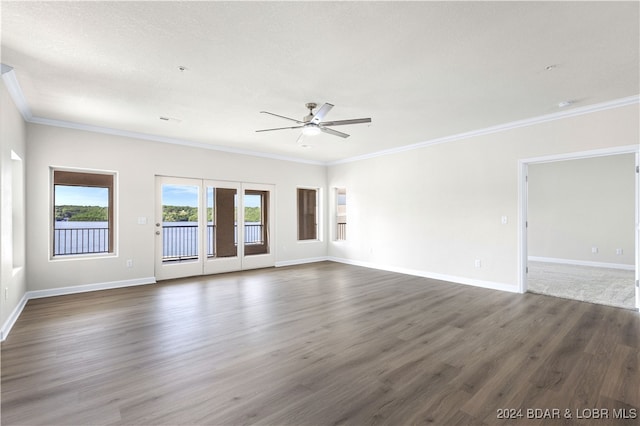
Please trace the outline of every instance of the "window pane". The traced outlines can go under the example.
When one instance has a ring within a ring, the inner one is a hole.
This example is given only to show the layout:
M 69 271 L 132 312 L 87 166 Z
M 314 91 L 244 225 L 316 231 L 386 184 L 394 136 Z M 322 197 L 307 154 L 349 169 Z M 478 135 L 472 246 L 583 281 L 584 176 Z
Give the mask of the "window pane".
M 347 221 L 346 210 L 346 188 L 336 188 L 336 195 L 337 196 L 336 203 L 336 240 L 346 240 L 346 225 Z
M 214 219 L 215 211 L 214 213 L 215 201 L 215 188 L 211 187 L 207 187 L 206 190 L 207 226 L 207 257 L 215 257 L 215 223 Z
M 110 252 L 110 219 L 109 204 L 110 198 L 109 194 L 110 188 L 67 185 L 54 185 L 54 256 L 75 254 L 104 253 Z
M 246 190 L 244 196 L 244 245 L 245 255 L 252 255 L 269 253 L 267 210 L 268 200 L 268 191 Z
M 317 239 L 317 190 L 313 189 L 308 189 L 298 188 L 298 240 L 304 240 Z
M 235 189 L 207 187 L 207 256 L 211 258 L 214 257 L 232 257 L 237 256 L 237 192 Z

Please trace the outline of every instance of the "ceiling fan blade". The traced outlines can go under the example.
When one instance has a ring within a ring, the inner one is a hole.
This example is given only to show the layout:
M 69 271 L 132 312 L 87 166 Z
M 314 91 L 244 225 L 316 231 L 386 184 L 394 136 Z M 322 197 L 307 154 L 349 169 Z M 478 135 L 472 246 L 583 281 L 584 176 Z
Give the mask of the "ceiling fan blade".
M 292 127 L 285 127 L 268 129 L 256 130 L 256 132 L 262 132 L 279 130 L 292 129 L 296 129 L 304 127 L 305 126 L 294 126 Z
M 334 105 L 327 103 L 325 103 L 315 114 L 311 119 L 310 122 L 315 124 L 319 124 L 326 114 L 332 109 Z
M 337 136 L 344 138 L 346 138 L 350 136 L 350 135 L 332 129 L 319 126 L 322 132 L 327 133 L 332 135 Z
M 291 118 L 273 113 L 265 111 L 260 111 L 260 113 L 262 113 L 272 115 L 278 117 L 295 122 L 299 124 L 303 124 L 304 122 Z
M 324 126 L 334 126 L 345 125 L 356 124 L 369 123 L 371 122 L 371 118 L 361 118 L 359 119 L 355 119 L 341 120 L 324 122 L 318 123 L 319 125 Z

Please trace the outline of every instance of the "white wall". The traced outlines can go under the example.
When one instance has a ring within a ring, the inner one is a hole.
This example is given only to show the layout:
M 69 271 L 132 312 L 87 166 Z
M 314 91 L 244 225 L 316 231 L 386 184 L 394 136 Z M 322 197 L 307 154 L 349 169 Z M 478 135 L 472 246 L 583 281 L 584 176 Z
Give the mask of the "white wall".
M 300 244 L 296 240 L 296 185 L 324 188 L 326 183 L 326 167 L 209 150 L 36 124 L 27 124 L 27 137 L 28 220 L 27 241 L 29 258 L 27 273 L 29 290 L 41 290 L 90 284 L 134 282 L 154 277 L 154 188 L 156 175 L 172 176 L 271 184 L 275 184 L 276 244 L 276 262 L 285 263 L 326 256 L 326 241 Z M 50 193 L 51 187 L 49 171 L 51 166 L 116 171 L 118 175 L 118 232 L 117 236 L 118 256 L 114 257 L 68 260 L 50 260 L 49 246 L 50 224 Z M 138 225 L 138 217 L 147 217 L 147 225 Z M 133 268 L 126 268 L 126 259 L 133 259 Z
M 625 265 L 634 266 L 635 240 L 634 236 L 635 212 L 635 154 L 624 154 L 611 156 L 536 164 L 530 164 L 528 172 L 528 254 L 535 257 L 552 258 L 559 261 L 565 260 Z M 597 253 L 592 253 L 592 247 L 598 248 Z M 616 254 L 616 249 L 622 249 L 622 254 Z
M 26 125 L 26 154 L 23 122 L 4 90 L 2 96 L 2 119 L 12 125 L 2 125 L 2 280 L 11 286 L 8 303 L 3 301 L 2 320 L 15 307 L 26 290 L 43 290 L 103 283 L 123 283 L 141 281 L 154 277 L 154 178 L 161 175 L 275 184 L 276 188 L 276 262 L 283 264 L 330 256 L 336 260 L 478 285 L 517 291 L 518 239 L 518 159 L 638 144 L 638 108 L 636 104 L 455 141 L 379 157 L 325 167 L 242 155 L 36 124 Z M 118 257 L 53 262 L 49 256 L 50 190 L 50 166 L 118 171 Z M 27 187 L 27 285 L 23 276 L 13 274 L 13 264 L 5 236 L 9 235 L 11 211 L 6 187 L 11 148 L 25 160 Z M 296 190 L 297 186 L 321 188 L 323 196 L 324 241 L 297 243 L 296 238 Z M 335 187 L 346 187 L 348 218 L 347 242 L 328 241 L 333 232 Z M 137 217 L 148 217 L 148 225 L 138 225 Z M 126 268 L 126 259 L 134 259 L 134 268 Z M 508 224 L 501 224 L 502 215 L 508 218 Z M 481 268 L 475 268 L 475 260 L 480 260 Z
M 567 153 L 639 144 L 638 104 L 594 112 L 430 146 L 394 154 L 330 166 L 328 173 L 328 188 L 345 187 L 348 194 L 347 209 L 349 213 L 346 242 L 329 242 L 328 253 L 330 257 L 347 262 L 514 291 L 518 291 L 518 160 L 546 155 Z M 501 224 L 501 216 L 507 216 L 508 224 Z M 480 260 L 480 268 L 475 267 L 475 260 Z
M 13 102 L 4 84 L 0 84 L 0 262 L 0 324 L 5 324 L 20 302 L 26 291 L 25 264 L 25 217 L 24 190 L 25 181 L 24 172 L 26 164 L 25 157 L 25 123 Z M 3 329 L 0 333 L 1 340 L 8 330 Z

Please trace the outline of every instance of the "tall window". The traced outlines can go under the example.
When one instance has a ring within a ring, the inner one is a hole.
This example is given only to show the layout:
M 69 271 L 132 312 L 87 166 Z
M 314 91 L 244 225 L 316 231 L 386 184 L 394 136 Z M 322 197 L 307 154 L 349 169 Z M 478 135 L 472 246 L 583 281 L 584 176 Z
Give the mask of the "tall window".
M 346 226 L 347 222 L 346 209 L 346 188 L 336 188 L 336 240 L 341 241 L 346 240 Z
M 297 193 L 297 198 L 298 208 L 297 212 L 298 222 L 298 240 L 318 240 L 318 201 L 318 190 L 314 189 L 298 188 Z
M 114 174 L 53 170 L 53 198 L 54 202 L 53 217 L 54 224 L 53 231 L 53 256 L 75 255 L 99 253 L 114 253 Z
M 268 226 L 265 226 L 268 222 L 267 214 L 268 210 L 268 191 L 250 190 L 245 190 L 244 201 L 244 230 L 245 234 L 244 239 L 244 249 L 245 255 L 265 254 L 269 252 L 269 243 Z

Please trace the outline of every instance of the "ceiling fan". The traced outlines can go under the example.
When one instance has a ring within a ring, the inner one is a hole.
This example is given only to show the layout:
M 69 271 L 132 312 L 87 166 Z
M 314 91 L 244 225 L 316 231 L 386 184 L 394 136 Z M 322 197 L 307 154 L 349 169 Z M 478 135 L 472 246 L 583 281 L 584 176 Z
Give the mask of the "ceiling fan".
M 302 121 L 265 111 L 259 111 L 262 113 L 271 115 L 295 122 L 296 126 L 257 130 L 255 132 L 261 132 L 290 129 L 302 129 L 302 132 L 297 141 L 300 142 L 304 136 L 309 136 L 316 135 L 322 132 L 344 138 L 349 137 L 349 134 L 337 131 L 328 127 L 334 126 L 355 124 L 370 123 L 372 118 L 364 118 L 343 120 L 331 121 L 322 121 L 328 112 L 335 106 L 329 103 L 324 103 L 314 115 L 313 111 L 318 104 L 310 102 L 305 105 L 309 110 L 309 114 L 304 117 Z

